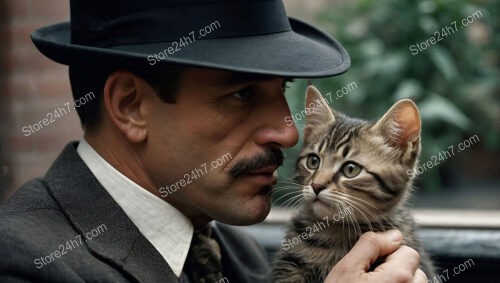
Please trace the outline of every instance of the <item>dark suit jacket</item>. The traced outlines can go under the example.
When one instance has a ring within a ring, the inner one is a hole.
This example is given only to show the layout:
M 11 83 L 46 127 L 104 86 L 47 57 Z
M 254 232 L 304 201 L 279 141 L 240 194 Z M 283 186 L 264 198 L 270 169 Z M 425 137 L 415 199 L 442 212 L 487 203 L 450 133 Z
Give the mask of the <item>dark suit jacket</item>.
M 0 282 L 179 282 L 167 263 L 147 240 L 97 180 L 76 152 L 77 142 L 68 144 L 44 177 L 35 179 L 22 186 L 4 205 L 0 206 Z M 217 223 L 213 233 L 215 238 L 221 246 L 223 271 L 229 282 L 270 282 L 270 265 L 264 253 L 255 241 L 235 227 Z M 88 235 L 91 240 L 85 241 L 86 233 L 93 233 Z M 184 274 L 180 282 L 186 282 Z M 167 218 L 164 225 L 168 225 Z

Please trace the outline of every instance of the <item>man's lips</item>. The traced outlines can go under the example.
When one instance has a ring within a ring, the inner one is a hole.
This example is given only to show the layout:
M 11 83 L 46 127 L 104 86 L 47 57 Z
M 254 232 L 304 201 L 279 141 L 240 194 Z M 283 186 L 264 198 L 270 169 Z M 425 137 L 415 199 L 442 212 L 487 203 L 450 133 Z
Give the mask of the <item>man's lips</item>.
M 272 165 L 274 166 L 268 166 L 248 173 L 247 176 L 248 176 L 255 180 L 263 185 L 270 186 L 275 185 L 277 182 L 277 175 L 276 171 L 278 167 L 277 165 Z
M 271 165 L 273 166 L 268 166 L 260 169 L 258 170 L 252 171 L 248 174 L 272 174 L 277 170 L 278 166 L 276 165 Z

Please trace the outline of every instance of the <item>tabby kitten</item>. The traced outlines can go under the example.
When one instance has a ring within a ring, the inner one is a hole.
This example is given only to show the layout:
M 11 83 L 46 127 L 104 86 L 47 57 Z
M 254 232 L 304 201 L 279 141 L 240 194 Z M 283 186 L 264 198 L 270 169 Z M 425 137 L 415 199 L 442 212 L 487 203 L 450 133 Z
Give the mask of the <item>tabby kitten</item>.
M 304 203 L 299 212 L 293 218 L 286 236 L 282 243 L 282 249 L 278 254 L 273 275 L 273 282 L 322 282 L 333 267 L 352 247 L 357 241 L 362 233 L 369 231 L 383 231 L 394 228 L 403 233 L 403 243 L 419 251 L 421 258 L 421 267 L 430 279 L 435 272 L 432 262 L 417 240 L 414 233 L 415 223 L 404 205 L 412 188 L 412 179 L 408 172 L 416 167 L 420 149 L 420 137 L 421 125 L 419 113 L 415 104 L 410 99 L 403 99 L 394 104 L 380 120 L 374 123 L 348 117 L 332 110 L 314 86 L 308 86 L 306 98 L 306 123 L 303 147 L 297 161 L 295 181 L 303 186 Z

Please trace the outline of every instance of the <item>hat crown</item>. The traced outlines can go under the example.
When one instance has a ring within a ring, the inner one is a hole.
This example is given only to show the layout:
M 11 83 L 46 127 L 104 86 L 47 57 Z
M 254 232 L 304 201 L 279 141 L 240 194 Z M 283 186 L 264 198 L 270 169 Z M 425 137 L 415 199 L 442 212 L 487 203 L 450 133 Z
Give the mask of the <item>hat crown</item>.
M 161 9 L 178 6 L 196 6 L 215 3 L 226 2 L 249 2 L 249 0 L 143 0 L 139 1 L 135 0 L 70 0 L 71 17 L 72 21 L 79 19 L 82 12 L 96 14 L 113 18 L 132 13 L 139 12 Z M 250 2 L 268 1 L 274 1 L 272 0 L 255 0 Z
M 283 4 L 281 0 L 152 0 L 137 1 L 133 0 L 111 1 L 85 0 L 71 0 L 71 42 L 75 44 L 103 47 L 144 43 L 169 42 L 177 40 L 191 32 L 216 21 L 223 27 L 217 33 L 211 34 L 203 39 L 265 34 L 292 30 L 291 29 Z

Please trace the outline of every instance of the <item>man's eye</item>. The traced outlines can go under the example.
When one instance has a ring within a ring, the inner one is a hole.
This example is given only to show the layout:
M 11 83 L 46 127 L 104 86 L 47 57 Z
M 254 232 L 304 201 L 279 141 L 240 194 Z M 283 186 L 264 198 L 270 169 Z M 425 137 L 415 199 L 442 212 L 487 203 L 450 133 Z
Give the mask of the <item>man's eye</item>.
M 244 100 L 248 98 L 251 94 L 251 90 L 249 88 L 245 88 L 245 89 L 240 90 L 237 92 L 233 94 L 233 96 L 239 99 Z

